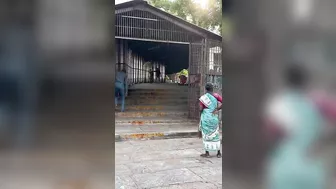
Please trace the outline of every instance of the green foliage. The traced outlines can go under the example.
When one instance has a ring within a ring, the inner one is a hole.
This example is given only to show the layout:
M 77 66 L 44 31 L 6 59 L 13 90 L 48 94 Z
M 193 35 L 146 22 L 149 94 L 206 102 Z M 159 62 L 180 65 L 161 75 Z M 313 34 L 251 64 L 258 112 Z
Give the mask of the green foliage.
M 217 33 L 222 33 L 222 13 L 221 9 L 222 5 L 222 0 L 201 0 L 208 3 L 205 9 L 201 5 L 193 0 L 148 0 L 149 3 L 155 7 L 162 9 L 167 12 L 190 22 L 200 27 L 207 29 L 211 31 L 215 31 Z

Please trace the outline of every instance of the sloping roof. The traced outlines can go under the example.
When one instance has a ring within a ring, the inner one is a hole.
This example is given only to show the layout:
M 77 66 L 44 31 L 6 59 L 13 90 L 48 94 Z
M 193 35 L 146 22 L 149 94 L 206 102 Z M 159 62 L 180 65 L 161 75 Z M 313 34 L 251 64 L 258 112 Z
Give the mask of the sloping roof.
M 116 13 L 118 10 L 133 8 L 135 8 L 134 9 L 143 7 L 147 8 L 152 11 L 156 12 L 184 25 L 186 29 L 187 28 L 190 28 L 190 31 L 197 31 L 197 34 L 204 34 L 201 36 L 205 36 L 208 38 L 216 40 L 222 40 L 222 37 L 210 31 L 195 25 L 183 19 L 168 13 L 160 9 L 153 6 L 152 6 L 145 1 L 141 0 L 132 0 L 134 1 L 129 1 L 124 3 L 118 4 L 115 5 L 115 9 Z

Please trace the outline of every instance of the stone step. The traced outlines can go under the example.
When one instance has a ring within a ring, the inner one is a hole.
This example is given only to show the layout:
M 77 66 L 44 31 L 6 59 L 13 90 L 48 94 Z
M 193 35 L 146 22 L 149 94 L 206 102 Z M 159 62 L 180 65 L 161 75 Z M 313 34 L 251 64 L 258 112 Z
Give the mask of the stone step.
M 116 134 L 129 133 L 135 133 L 154 132 L 162 132 L 174 130 L 176 131 L 179 130 L 197 130 L 198 126 L 196 123 L 190 123 L 186 122 L 188 123 L 183 123 L 178 125 L 164 124 L 154 124 L 134 125 L 130 125 L 132 124 L 124 125 L 116 125 L 115 128 L 115 132 Z
M 198 135 L 198 127 L 195 123 L 194 125 L 190 124 L 176 125 L 163 124 L 161 125 L 140 125 L 142 126 L 134 125 L 127 125 L 123 126 L 117 125 L 115 131 L 115 140 L 116 142 L 120 141 L 129 140 L 138 140 L 159 139 L 182 138 L 197 137 Z
M 156 105 L 129 105 L 131 106 L 126 106 L 126 111 L 132 111 L 136 110 L 141 111 L 166 111 L 179 110 L 184 111 L 182 110 L 188 111 L 188 106 L 186 105 L 174 105 L 170 106 Z
M 174 124 L 178 125 L 185 124 L 198 124 L 198 121 L 196 120 L 186 118 L 188 117 L 182 118 L 178 118 L 171 116 L 172 117 L 166 116 L 168 117 L 156 118 L 137 118 L 133 119 L 127 118 L 121 118 L 119 117 L 115 119 L 115 124 L 118 125 L 160 125 L 170 124 L 172 125 Z
M 129 88 L 128 91 L 130 93 L 146 93 L 163 94 L 167 94 L 184 93 L 188 93 L 188 88 L 182 88 L 168 89 L 170 88 L 166 89 L 135 89 Z
M 198 125 L 196 124 L 189 124 L 181 123 L 183 124 L 175 125 L 144 125 L 138 126 L 130 125 L 124 126 L 118 125 L 116 126 L 115 135 L 115 140 L 116 142 L 120 141 L 129 140 L 143 140 L 164 139 L 181 138 L 185 138 L 198 137 Z M 221 134 L 221 129 L 220 132 Z
M 188 106 L 188 99 L 144 99 L 130 98 L 126 98 L 125 104 L 128 105 L 180 105 L 184 104 L 184 105 Z
M 179 117 L 184 117 L 188 116 L 188 111 L 131 111 L 127 112 L 116 112 L 115 114 L 116 118 L 122 117 L 123 118 L 135 118 L 152 117 L 164 117 L 168 116 Z
M 130 140 L 152 140 L 165 139 L 184 138 L 193 138 L 198 137 L 198 132 L 194 130 L 192 131 L 180 131 L 176 132 L 172 131 L 164 132 L 153 132 L 135 133 L 131 133 L 115 134 L 115 142 L 118 142 Z
M 159 100 L 170 99 L 183 100 L 187 100 L 188 98 L 188 96 L 186 95 L 175 96 L 171 96 L 155 95 L 137 95 L 131 94 L 133 95 L 129 95 L 128 94 L 127 99 L 134 99 L 149 100 L 154 99 Z
M 181 91 L 177 90 L 171 91 L 154 91 L 146 90 L 148 91 L 142 90 L 143 91 L 133 90 L 129 90 L 128 93 L 130 95 L 146 95 L 157 96 L 155 95 L 162 96 L 186 96 L 188 95 L 188 91 Z

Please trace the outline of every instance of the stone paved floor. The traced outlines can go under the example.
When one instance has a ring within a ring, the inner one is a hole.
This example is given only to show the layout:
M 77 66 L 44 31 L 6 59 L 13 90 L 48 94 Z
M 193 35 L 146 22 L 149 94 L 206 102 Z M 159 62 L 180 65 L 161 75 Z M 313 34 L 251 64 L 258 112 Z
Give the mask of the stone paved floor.
M 113 179 L 114 166 L 112 161 L 113 157 L 113 149 L 111 149 L 112 153 L 105 151 L 104 154 L 101 150 L 93 151 L 78 151 L 74 152 L 66 151 L 47 151 L 11 152 L 0 152 L 0 188 L 3 189 L 111 189 L 115 184 Z
M 157 140 L 135 141 L 118 142 L 115 147 L 116 177 L 116 189 L 200 189 L 217 189 L 222 188 L 222 159 L 215 157 L 204 159 L 199 156 L 202 152 L 202 144 L 200 139 L 191 138 L 193 139 L 177 139 Z

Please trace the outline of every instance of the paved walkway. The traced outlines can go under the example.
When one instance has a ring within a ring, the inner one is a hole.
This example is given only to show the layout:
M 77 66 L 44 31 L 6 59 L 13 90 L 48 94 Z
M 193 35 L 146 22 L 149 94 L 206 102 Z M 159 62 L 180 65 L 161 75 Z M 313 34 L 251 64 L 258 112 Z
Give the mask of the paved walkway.
M 46 150 L 42 151 L 38 150 L 31 150 L 28 152 L 1 152 L 0 157 L 0 188 L 3 189 L 109 189 L 113 188 L 114 183 L 113 176 L 114 165 L 111 159 L 113 159 L 113 149 L 110 147 L 111 152 L 99 150 L 91 151 L 78 150 L 72 151 L 62 150 L 56 151 L 54 150 L 50 151 Z
M 217 189 L 222 188 L 222 159 L 217 157 L 207 158 L 205 159 L 198 156 L 203 152 L 202 147 L 202 143 L 200 139 L 191 138 L 193 139 L 176 139 L 158 140 L 136 141 L 128 141 L 116 143 L 115 149 L 116 175 L 116 189 Z

